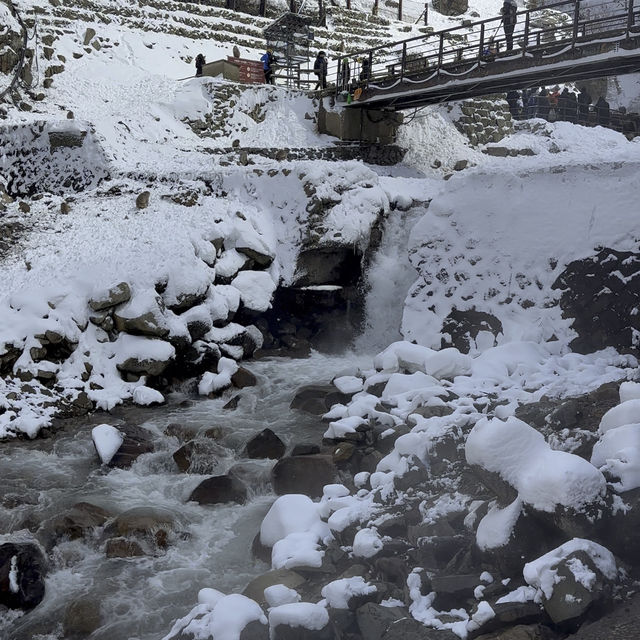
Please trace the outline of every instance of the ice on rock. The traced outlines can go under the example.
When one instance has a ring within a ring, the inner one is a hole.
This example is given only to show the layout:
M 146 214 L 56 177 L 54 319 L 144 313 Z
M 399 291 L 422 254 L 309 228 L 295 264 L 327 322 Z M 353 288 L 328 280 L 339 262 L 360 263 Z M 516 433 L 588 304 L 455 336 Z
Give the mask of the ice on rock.
M 578 510 L 600 499 L 606 491 L 606 483 L 603 474 L 591 464 L 579 456 L 551 449 L 541 433 L 515 417 L 510 417 L 505 421 L 494 419 L 480 419 L 469 434 L 465 446 L 467 463 L 478 465 L 489 471 L 495 472 L 518 491 L 521 500 L 539 510 L 552 512 L 558 505 Z
M 618 405 L 610 409 L 602 416 L 598 430 L 601 435 L 612 429 L 622 426 L 640 423 L 640 399 L 633 398 L 625 401 Z
M 264 589 L 264 597 L 270 607 L 275 607 L 293 603 L 300 602 L 301 596 L 293 589 L 289 588 L 282 584 L 275 584 Z
M 92 439 L 97 452 L 103 464 L 108 464 L 121 446 L 124 439 L 122 433 L 116 428 L 111 425 L 106 424 L 102 424 L 92 428 Z
M 383 542 L 376 529 L 372 528 L 363 528 L 355 534 L 353 542 L 353 554 L 355 557 L 370 558 L 374 556 L 382 550 L 383 546 Z
M 594 564 L 603 575 L 610 580 L 616 579 L 618 571 L 615 559 L 612 553 L 600 544 L 585 539 L 573 538 L 573 539 L 556 548 L 533 561 L 526 564 L 523 569 L 524 580 L 531 586 L 541 590 L 548 600 L 553 594 L 554 585 L 558 582 L 557 573 L 557 568 L 560 563 L 573 553 L 580 551 L 584 552 L 590 557 Z M 570 562 L 568 566 L 576 578 L 580 582 L 588 589 L 595 581 L 586 573 L 593 574 L 591 570 L 587 568 L 580 562 L 580 566 Z
M 156 404 L 163 404 L 165 400 L 164 396 L 157 390 L 145 386 L 135 387 L 133 394 L 133 402 L 138 405 L 145 406 Z
M 286 604 L 272 608 L 269 612 L 269 625 L 272 632 L 277 626 L 284 625 L 296 628 L 300 628 L 312 630 L 320 630 L 327 626 L 329 622 L 329 615 L 327 609 L 319 604 L 308 603 L 304 602 Z
M 629 400 L 640 399 L 640 383 L 638 382 L 626 381 L 621 384 L 619 390 L 620 403 L 623 403 Z
M 640 487 L 640 424 L 630 424 L 607 430 L 594 446 L 590 462 L 601 471 L 619 479 L 619 482 L 612 484 L 615 490 L 621 492 L 628 491 Z
M 367 582 L 360 576 L 345 578 L 336 580 L 329 583 L 322 588 L 321 595 L 326 599 L 328 606 L 337 609 L 349 609 L 349 601 L 352 597 L 366 595 L 377 592 L 377 588 Z

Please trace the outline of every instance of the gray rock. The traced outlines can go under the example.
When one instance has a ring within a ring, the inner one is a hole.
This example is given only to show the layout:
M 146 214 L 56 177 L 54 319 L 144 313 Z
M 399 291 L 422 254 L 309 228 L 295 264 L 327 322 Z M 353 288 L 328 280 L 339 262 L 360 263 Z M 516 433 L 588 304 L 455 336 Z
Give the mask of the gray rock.
M 246 454 L 248 458 L 257 459 L 263 458 L 274 459 L 280 459 L 284 454 L 286 449 L 285 444 L 271 429 L 267 428 L 262 431 L 251 438 L 246 445 Z
M 137 209 L 144 209 L 148 207 L 150 198 L 150 191 L 144 191 L 139 194 L 136 199 L 136 205 Z
M 135 357 L 130 357 L 121 362 L 116 365 L 118 370 L 139 376 L 141 375 L 158 376 L 164 371 L 171 361 L 171 359 L 152 359 L 150 358 L 142 359 Z
M 108 538 L 105 548 L 105 553 L 107 558 L 125 558 L 138 557 L 146 555 L 144 550 L 138 541 L 125 538 L 126 537 Z
M 173 453 L 173 458 L 180 471 L 185 473 L 212 474 L 223 471 L 225 457 L 228 459 L 229 451 L 209 438 L 204 438 L 189 441 Z
M 558 640 L 565 635 L 560 635 L 551 630 L 549 627 L 539 624 L 533 625 L 519 625 L 491 633 L 478 636 L 475 640 Z M 596 640 L 601 640 L 606 636 L 601 636 Z
M 102 625 L 102 618 L 99 600 L 91 598 L 84 597 L 74 600 L 67 608 L 63 620 L 63 625 L 64 637 L 70 640 L 81 639 L 87 638 L 92 633 Z
M 412 619 L 407 609 L 396 607 L 386 607 L 370 602 L 357 609 L 356 613 L 357 623 L 362 637 L 368 640 L 381 640 L 390 627 L 399 621 L 405 619 Z
M 324 485 L 336 482 L 337 470 L 330 456 L 316 454 L 318 455 L 291 456 L 280 459 L 272 469 L 272 482 L 274 490 L 277 495 L 283 495 L 289 493 L 301 493 L 314 498 L 322 496 Z
M 437 610 L 445 611 L 463 606 L 465 600 L 469 598 L 473 598 L 475 587 L 480 584 L 479 576 L 474 574 L 468 575 L 435 576 L 431 579 L 433 592 L 437 593 L 433 605 Z
M 30 610 L 37 606 L 45 596 L 45 577 L 47 566 L 45 558 L 37 544 L 26 542 L 6 542 L 0 545 L 0 604 L 12 609 Z M 16 591 L 11 587 L 10 576 L 15 576 L 15 583 Z
M 616 610 L 597 621 L 583 626 L 574 634 L 569 636 L 566 640 L 631 640 L 637 638 L 640 627 L 640 594 L 635 594 L 617 605 Z
M 90 28 L 87 28 L 84 35 L 83 44 L 84 46 L 88 46 L 91 41 L 95 36 L 96 32 L 93 28 L 89 27 Z
M 246 586 L 242 593 L 246 596 L 256 601 L 262 606 L 266 606 L 267 603 L 264 597 L 264 590 L 268 587 L 279 584 L 281 584 L 291 589 L 298 590 L 305 585 L 306 581 L 304 577 L 294 571 L 285 569 L 279 569 L 270 571 L 255 578 Z
M 93 311 L 100 311 L 128 301 L 131 296 L 131 290 L 127 282 L 122 282 L 110 288 L 106 293 L 89 300 L 89 305 Z
M 240 632 L 239 640 L 269 640 L 269 626 L 256 620 L 255 620 L 246 625 L 245 628 Z
M 154 452 L 154 446 L 151 437 L 151 433 L 145 429 L 134 425 L 118 425 L 118 430 L 123 434 L 123 441 L 120 447 L 108 464 L 109 467 L 125 469 L 130 467 L 141 454 Z
M 434 0 L 433 5 L 433 9 L 441 14 L 449 16 L 456 16 L 465 13 L 468 9 L 468 0 Z
M 247 490 L 245 485 L 238 479 L 227 475 L 210 477 L 200 483 L 191 494 L 188 500 L 197 502 L 202 505 L 227 503 L 232 502 L 240 504 L 245 504 L 247 497 Z
M 96 528 L 104 524 L 110 515 L 107 511 L 95 505 L 85 502 L 81 502 L 74 505 L 69 509 L 43 522 L 38 532 L 38 536 L 48 548 L 63 538 L 71 540 L 82 538 Z
M 237 371 L 231 376 L 231 381 L 234 387 L 241 389 L 247 387 L 254 386 L 257 384 L 257 380 L 256 376 L 244 367 L 239 367 Z

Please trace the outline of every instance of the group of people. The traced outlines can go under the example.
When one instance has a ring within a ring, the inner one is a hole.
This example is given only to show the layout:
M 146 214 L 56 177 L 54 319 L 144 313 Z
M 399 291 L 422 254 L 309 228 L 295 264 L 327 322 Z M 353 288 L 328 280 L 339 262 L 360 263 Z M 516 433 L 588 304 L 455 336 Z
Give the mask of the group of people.
M 517 119 L 541 118 L 551 121 L 561 120 L 581 124 L 589 124 L 592 98 L 584 86 L 577 95 L 566 87 L 561 91 L 557 85 L 549 91 L 545 87 L 525 89 L 521 91 L 511 90 L 507 93 L 506 97 L 512 116 Z M 610 105 L 601 95 L 593 106 L 596 124 L 606 126 L 610 124 L 611 118 Z
M 321 89 L 325 89 L 327 85 L 327 75 L 328 63 L 325 51 L 320 51 L 317 56 L 314 62 L 313 72 L 317 79 L 315 90 Z M 274 72 L 278 62 L 271 48 L 268 48 L 265 54 L 261 56 L 260 60 L 263 64 L 263 68 L 265 77 L 265 83 L 270 84 L 275 84 Z

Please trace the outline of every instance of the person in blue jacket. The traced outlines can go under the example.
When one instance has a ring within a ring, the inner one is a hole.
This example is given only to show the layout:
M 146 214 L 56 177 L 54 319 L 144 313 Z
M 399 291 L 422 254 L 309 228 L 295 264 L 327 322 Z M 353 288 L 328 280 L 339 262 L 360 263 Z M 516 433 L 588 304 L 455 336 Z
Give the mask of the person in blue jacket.
M 265 54 L 262 55 L 260 59 L 263 64 L 263 68 L 265 77 L 265 82 L 268 84 L 275 84 L 275 80 L 273 76 L 274 69 L 273 68 L 276 63 L 277 65 L 277 60 L 273 54 L 273 50 L 270 48 L 268 48 Z

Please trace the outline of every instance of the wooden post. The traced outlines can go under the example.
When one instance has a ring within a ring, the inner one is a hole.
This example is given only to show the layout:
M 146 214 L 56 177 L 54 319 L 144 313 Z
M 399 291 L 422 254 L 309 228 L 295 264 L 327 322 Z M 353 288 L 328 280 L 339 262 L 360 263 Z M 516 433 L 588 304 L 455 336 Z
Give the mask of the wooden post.
M 441 33 L 440 36 L 439 44 L 438 61 L 438 71 L 439 71 L 442 65 L 443 60 L 444 40 L 444 33 Z
M 290 12 L 292 13 L 296 13 L 295 0 L 290 0 Z
M 523 38 L 522 51 L 524 56 L 528 46 L 529 33 L 530 29 L 530 13 L 531 12 L 527 11 L 525 19 L 525 25 Z
M 478 54 L 478 58 L 482 60 L 484 49 L 484 48 L 485 26 L 484 21 L 481 25 L 480 32 L 480 38 Z
M 427 26 L 428 24 L 428 3 L 425 3 L 424 18 L 424 25 Z
M 398 0 L 398 21 L 402 21 L 403 5 L 403 0 Z
M 320 26 L 326 26 L 325 24 L 325 20 L 324 7 L 323 0 L 318 0 L 319 23 Z
M 259 7 L 259 15 L 263 17 L 265 17 L 266 13 L 266 0 L 260 0 Z
M 346 0 L 346 6 L 348 10 L 351 10 L 351 0 Z
M 407 46 L 405 41 L 403 44 L 401 63 L 400 78 L 401 82 L 402 81 L 404 77 L 405 66 L 406 62 L 406 56 Z
M 374 2 L 372 14 L 376 16 L 378 15 L 379 4 L 379 0 L 375 0 Z
M 630 36 L 630 32 L 634 24 L 634 0 L 629 0 L 628 14 L 627 21 L 627 38 L 631 37 Z

